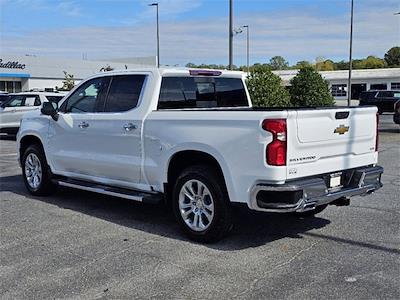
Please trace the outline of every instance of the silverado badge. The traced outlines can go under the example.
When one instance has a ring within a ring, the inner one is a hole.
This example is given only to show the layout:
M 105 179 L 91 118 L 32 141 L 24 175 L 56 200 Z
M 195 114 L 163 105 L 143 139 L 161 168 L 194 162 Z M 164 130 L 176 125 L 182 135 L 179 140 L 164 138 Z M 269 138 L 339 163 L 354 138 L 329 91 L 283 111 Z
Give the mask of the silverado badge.
M 349 131 L 349 126 L 341 125 L 335 129 L 334 132 L 335 133 L 339 133 L 337 134 L 342 135 Z

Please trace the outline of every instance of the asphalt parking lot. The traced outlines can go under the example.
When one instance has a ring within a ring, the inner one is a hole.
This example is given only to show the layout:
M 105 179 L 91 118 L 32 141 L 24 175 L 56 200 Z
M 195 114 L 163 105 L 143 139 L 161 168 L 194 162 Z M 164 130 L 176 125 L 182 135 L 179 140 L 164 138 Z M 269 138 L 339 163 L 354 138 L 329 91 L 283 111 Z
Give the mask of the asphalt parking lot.
M 316 218 L 300 219 L 285 215 L 261 214 L 246 211 L 236 211 L 236 227 L 228 238 L 216 244 L 204 245 L 193 243 L 182 236 L 171 214 L 162 206 L 143 205 L 130 201 L 61 187 L 56 195 L 46 198 L 33 197 L 27 194 L 21 178 L 17 161 L 15 141 L 2 138 L 0 142 L 0 299 L 32 299 L 65 298 L 93 299 L 170 298 L 186 299 L 229 298 L 279 298 L 302 299 L 308 298 L 345 299 L 400 299 L 400 127 L 392 122 L 392 115 L 385 115 L 381 117 L 380 150 L 380 164 L 385 168 L 384 187 L 373 195 L 353 198 L 350 207 L 330 206 Z

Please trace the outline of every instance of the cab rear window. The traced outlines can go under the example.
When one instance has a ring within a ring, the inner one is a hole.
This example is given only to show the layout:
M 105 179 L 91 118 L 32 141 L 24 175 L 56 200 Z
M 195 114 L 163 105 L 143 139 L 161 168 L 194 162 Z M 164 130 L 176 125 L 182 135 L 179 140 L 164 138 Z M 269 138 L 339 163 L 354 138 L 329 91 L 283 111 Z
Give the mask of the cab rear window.
M 243 83 L 240 78 L 206 77 L 163 77 L 161 87 L 159 98 L 158 109 L 172 109 L 195 108 L 239 107 L 248 107 L 249 105 Z

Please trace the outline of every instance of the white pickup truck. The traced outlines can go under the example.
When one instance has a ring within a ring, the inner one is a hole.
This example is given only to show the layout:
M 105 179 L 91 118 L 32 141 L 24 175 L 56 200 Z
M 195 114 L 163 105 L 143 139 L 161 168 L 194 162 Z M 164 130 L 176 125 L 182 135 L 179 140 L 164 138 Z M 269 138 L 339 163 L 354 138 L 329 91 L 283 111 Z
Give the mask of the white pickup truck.
M 103 73 L 89 78 L 78 85 L 59 104 L 45 103 L 40 111 L 26 113 L 18 133 L 19 152 L 25 185 L 32 195 L 46 195 L 54 191 L 58 185 L 106 194 L 143 202 L 154 203 L 164 201 L 171 206 L 184 232 L 192 239 L 203 242 L 214 242 L 227 234 L 232 227 L 231 206 L 236 203 L 244 203 L 251 210 L 271 212 L 288 212 L 300 215 L 312 215 L 321 211 L 329 204 L 348 205 L 351 196 L 368 194 L 380 188 L 383 169 L 377 165 L 378 153 L 377 107 L 283 108 L 252 108 L 243 73 L 228 71 L 173 69 L 145 69 Z

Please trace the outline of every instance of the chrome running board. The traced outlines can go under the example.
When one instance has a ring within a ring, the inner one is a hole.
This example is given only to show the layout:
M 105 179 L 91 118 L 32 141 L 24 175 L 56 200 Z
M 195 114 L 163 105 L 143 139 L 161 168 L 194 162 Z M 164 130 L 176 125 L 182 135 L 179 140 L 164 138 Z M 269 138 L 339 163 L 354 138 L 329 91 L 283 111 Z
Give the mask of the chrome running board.
M 163 198 L 162 193 L 149 193 L 145 192 L 121 188 L 108 186 L 84 181 L 63 178 L 55 181 L 61 186 L 98 193 L 107 195 L 136 201 L 146 203 L 156 204 L 162 202 Z

